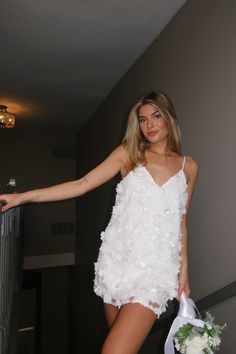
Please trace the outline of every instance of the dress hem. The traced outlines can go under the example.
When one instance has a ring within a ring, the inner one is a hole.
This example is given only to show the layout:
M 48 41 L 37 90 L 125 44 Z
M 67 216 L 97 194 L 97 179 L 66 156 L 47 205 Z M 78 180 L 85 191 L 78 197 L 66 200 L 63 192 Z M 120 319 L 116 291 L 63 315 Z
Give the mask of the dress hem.
M 95 294 L 101 298 L 102 298 L 104 304 L 110 304 L 120 309 L 123 305 L 131 303 L 137 303 L 149 309 L 154 312 L 158 319 L 162 313 L 166 312 L 167 303 L 168 301 L 172 301 L 175 297 L 174 296 L 167 299 L 165 303 L 161 306 L 157 307 L 155 310 L 153 306 L 152 306 L 137 298 L 135 299 L 130 299 L 126 301 L 120 301 L 120 305 L 115 304 L 111 301 L 113 300 L 105 300 L 105 297 L 95 292 Z

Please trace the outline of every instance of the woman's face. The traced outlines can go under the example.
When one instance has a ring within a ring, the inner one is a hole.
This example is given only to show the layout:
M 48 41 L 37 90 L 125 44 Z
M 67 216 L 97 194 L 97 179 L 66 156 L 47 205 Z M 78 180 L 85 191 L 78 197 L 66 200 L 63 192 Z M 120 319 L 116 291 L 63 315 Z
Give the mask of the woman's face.
M 150 104 L 146 104 L 144 105 L 143 105 L 139 108 L 138 117 L 140 129 L 142 132 L 144 136 L 150 143 L 154 143 L 159 142 L 165 140 L 167 140 L 168 132 L 168 127 L 166 122 L 164 118 L 160 112 L 157 106 Z

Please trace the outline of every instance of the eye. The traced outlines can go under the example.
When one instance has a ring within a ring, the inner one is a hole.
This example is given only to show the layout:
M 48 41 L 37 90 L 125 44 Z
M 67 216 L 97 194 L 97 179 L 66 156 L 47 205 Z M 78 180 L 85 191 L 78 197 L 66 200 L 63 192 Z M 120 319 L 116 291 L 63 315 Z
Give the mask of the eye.
M 155 119 L 158 119 L 162 117 L 160 113 L 156 113 L 154 116 Z
M 139 117 L 138 120 L 141 125 L 142 123 L 146 122 L 146 118 L 142 117 Z

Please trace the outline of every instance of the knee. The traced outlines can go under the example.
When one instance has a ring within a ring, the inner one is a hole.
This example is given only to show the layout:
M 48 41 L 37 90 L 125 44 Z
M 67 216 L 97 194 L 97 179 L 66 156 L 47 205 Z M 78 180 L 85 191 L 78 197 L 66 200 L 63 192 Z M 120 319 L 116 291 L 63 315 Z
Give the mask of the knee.
M 105 341 L 105 342 L 102 348 L 101 354 L 126 354 L 128 353 L 124 353 L 121 348 L 118 348 L 120 347 L 116 345 L 116 344 L 109 341 Z
M 114 346 L 112 347 L 109 343 L 108 344 L 106 340 L 102 348 L 101 354 L 116 354 L 116 352 L 114 350 Z

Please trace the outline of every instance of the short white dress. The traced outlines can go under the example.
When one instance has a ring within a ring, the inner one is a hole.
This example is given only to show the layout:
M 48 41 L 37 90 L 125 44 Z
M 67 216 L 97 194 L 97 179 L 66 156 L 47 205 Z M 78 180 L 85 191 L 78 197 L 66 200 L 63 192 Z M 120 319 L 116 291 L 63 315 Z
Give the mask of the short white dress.
M 116 199 L 111 218 L 107 227 L 101 234 L 102 242 L 97 261 L 94 265 L 95 269 L 94 290 L 97 295 L 102 297 L 104 302 L 119 307 L 127 303 L 139 303 L 153 310 L 158 316 L 166 310 L 167 302 L 177 296 L 178 284 L 178 274 L 180 269 L 181 231 L 181 224 L 182 214 L 186 212 L 185 207 L 187 199 L 187 184 L 184 169 L 185 159 L 184 155 L 182 167 L 176 174 L 171 177 L 161 186 L 157 184 L 145 166 L 140 165 L 130 172 L 116 185 Z

